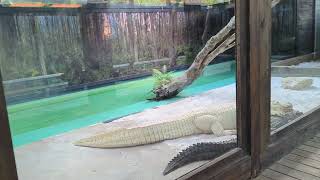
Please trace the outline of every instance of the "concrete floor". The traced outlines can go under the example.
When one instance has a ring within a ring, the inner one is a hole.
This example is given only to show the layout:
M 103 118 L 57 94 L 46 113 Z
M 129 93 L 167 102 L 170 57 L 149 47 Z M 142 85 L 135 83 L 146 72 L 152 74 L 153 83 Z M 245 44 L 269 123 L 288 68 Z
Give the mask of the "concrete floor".
M 137 147 L 117 149 L 99 149 L 79 147 L 75 147 L 71 143 L 74 138 L 68 135 L 76 135 L 73 133 L 70 134 L 33 144 L 32 146 L 25 147 L 16 151 L 17 166 L 19 175 L 19 179 L 24 180 L 89 180 L 99 180 L 103 179 L 108 180 L 151 180 L 174 179 L 201 165 L 206 162 L 194 163 L 177 170 L 167 176 L 163 176 L 162 172 L 169 161 L 180 150 L 172 144 L 191 142 L 199 142 L 209 136 L 201 136 L 185 138 L 172 141 Z
M 82 138 L 89 137 L 96 134 L 118 128 L 130 128 L 149 125 L 173 120 L 184 114 L 197 109 L 212 106 L 220 106 L 225 103 L 235 103 L 236 96 L 235 85 L 231 85 L 209 91 L 193 97 L 189 97 L 173 103 L 146 110 L 142 112 L 128 116 L 106 124 L 98 124 L 56 136 L 23 146 L 15 149 L 16 158 L 19 177 L 22 180 L 96 180 L 151 180 L 174 179 L 186 173 L 204 163 L 204 162 L 194 163 L 179 169 L 164 177 L 162 173 L 168 162 L 181 150 L 194 143 L 208 141 L 221 141 L 229 139 L 234 136 L 215 137 L 212 135 L 201 135 L 165 141 L 159 143 L 143 146 L 129 148 L 113 149 L 100 149 L 80 147 L 74 146 L 72 143 Z M 295 110 L 298 110 L 304 113 L 320 104 L 320 80 L 315 78 L 313 88 L 303 91 L 298 91 L 286 90 L 281 88 L 281 78 L 272 78 L 272 99 L 291 102 Z
M 169 140 L 154 144 L 129 148 L 107 149 L 90 148 L 74 146 L 72 143 L 82 138 L 91 136 L 106 131 L 119 128 L 129 128 L 148 125 L 172 120 L 187 112 L 191 109 L 195 109 L 210 106 L 219 106 L 223 103 L 235 103 L 235 86 L 232 85 L 213 90 L 194 97 L 190 97 L 174 103 L 147 110 L 140 113 L 131 115 L 110 123 L 104 124 L 103 123 L 69 132 L 20 147 L 15 149 L 15 153 L 19 178 L 21 180 L 89 180 L 159 180 L 174 179 L 205 163 L 201 162 L 194 163 L 179 169 L 164 177 L 162 173 L 168 162 L 181 150 L 194 143 L 208 141 L 221 141 L 231 139 L 235 135 L 228 135 L 220 137 L 216 137 L 212 135 L 200 135 L 187 137 L 173 140 Z

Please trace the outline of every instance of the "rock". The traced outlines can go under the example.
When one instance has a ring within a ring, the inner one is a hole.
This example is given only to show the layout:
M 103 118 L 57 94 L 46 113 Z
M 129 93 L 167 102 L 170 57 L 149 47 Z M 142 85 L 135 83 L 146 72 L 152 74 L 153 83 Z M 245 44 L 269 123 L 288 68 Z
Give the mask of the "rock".
M 303 114 L 302 112 L 296 111 L 293 109 L 293 105 L 292 104 L 288 102 L 272 101 L 271 102 L 271 129 L 273 130 L 278 128 L 288 123 L 288 122 L 297 118 Z
M 302 90 L 307 89 L 311 87 L 313 83 L 313 79 L 305 78 L 289 77 L 285 78 L 283 78 L 281 84 L 282 82 L 282 88 L 286 89 L 297 90 Z
M 288 102 L 272 101 L 271 102 L 271 116 L 283 116 L 289 113 L 293 112 L 293 108 L 292 104 Z

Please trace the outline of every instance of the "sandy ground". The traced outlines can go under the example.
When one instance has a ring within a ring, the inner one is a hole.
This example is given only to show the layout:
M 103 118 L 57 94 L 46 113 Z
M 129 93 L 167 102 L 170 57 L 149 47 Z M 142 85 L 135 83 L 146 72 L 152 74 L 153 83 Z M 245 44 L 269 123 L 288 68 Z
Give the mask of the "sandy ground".
M 109 180 L 151 180 L 174 179 L 197 167 L 205 162 L 194 163 L 179 169 L 166 176 L 161 175 L 163 170 L 169 161 L 177 152 L 191 144 L 206 141 L 223 141 L 236 137 L 233 135 L 228 135 L 221 137 L 216 137 L 212 135 L 200 135 L 164 141 L 160 143 L 137 147 L 116 149 L 102 149 L 79 147 L 73 145 L 72 142 L 101 132 L 123 127 L 128 128 L 153 124 L 171 120 L 192 109 L 210 106 L 216 106 L 222 103 L 230 103 L 235 102 L 236 97 L 235 88 L 235 84 L 217 89 L 192 97 L 186 98 L 177 102 L 167 105 L 160 106 L 156 108 L 146 110 L 141 113 L 131 115 L 107 124 L 98 124 L 56 136 L 23 146 L 15 149 L 19 178 L 22 180 L 55 180 L 59 179 L 78 180 L 98 180 L 102 179 Z M 304 91 L 285 90 L 280 87 L 281 78 L 272 78 L 272 98 L 276 100 L 288 101 L 292 103 L 295 110 L 306 112 L 314 108 L 320 104 L 320 78 L 314 78 L 314 86 Z
M 302 112 L 305 113 L 320 105 L 320 78 L 318 77 L 311 78 L 309 79 L 313 79 L 313 85 L 309 88 L 302 91 L 298 91 L 285 89 L 281 88 L 281 82 L 282 78 L 278 77 L 273 77 L 272 79 L 271 92 L 271 98 L 275 100 L 286 101 L 292 103 L 294 109 Z
M 298 91 L 285 89 L 281 88 L 281 82 L 282 78 L 278 77 L 274 77 L 272 78 L 271 89 L 271 95 L 272 99 L 283 101 L 288 101 L 293 104 L 293 108 L 304 113 L 305 113 L 320 105 L 320 77 L 303 77 L 301 78 L 306 78 L 313 79 L 313 83 L 312 87 L 309 88 L 302 91 Z M 292 65 L 295 67 L 308 68 L 316 68 L 320 67 L 320 62 L 319 60 L 317 61 L 303 62 L 296 65 Z
M 212 135 L 200 135 L 173 140 L 169 140 L 159 143 L 143 146 L 129 148 L 113 149 L 103 149 L 80 147 L 74 146 L 71 142 L 109 130 L 123 127 L 128 128 L 153 124 L 171 120 L 176 118 L 187 112 L 191 109 L 196 109 L 209 106 L 218 106 L 222 103 L 230 103 L 235 102 L 235 84 L 217 89 L 192 97 L 186 98 L 177 102 L 151 109 L 146 110 L 141 113 L 131 115 L 109 123 L 103 124 L 103 123 L 73 131 L 46 139 L 17 148 L 15 152 L 19 177 L 22 180 L 54 180 L 58 179 L 79 180 L 98 180 L 102 179 L 111 180 L 151 180 L 174 179 L 197 167 L 205 162 L 194 163 L 184 167 L 164 177 L 162 173 L 168 162 L 181 150 L 190 145 L 198 142 L 211 141 L 225 141 L 235 137 L 235 135 L 229 135 L 220 137 L 216 137 Z

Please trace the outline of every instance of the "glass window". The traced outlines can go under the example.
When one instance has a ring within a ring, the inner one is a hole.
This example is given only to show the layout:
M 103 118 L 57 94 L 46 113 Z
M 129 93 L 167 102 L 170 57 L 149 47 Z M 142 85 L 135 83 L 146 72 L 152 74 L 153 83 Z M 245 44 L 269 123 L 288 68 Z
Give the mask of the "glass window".
M 48 8 L 48 7 L 55 8 L 78 8 L 87 3 L 87 0 L 44 0 L 3 0 L 1 1 L 0 2 L 0 7 L 2 6 L 6 7 L 17 8 L 17 7 L 24 8 Z
M 155 8 L 146 6 L 139 8 L 91 8 L 71 14 L 68 9 L 58 14 L 44 10 L 36 14 L 24 13 L 22 8 L 0 16 L 0 64 L 19 177 L 23 179 L 41 180 L 46 179 L 171 179 L 176 178 L 236 147 L 236 94 L 235 33 L 234 11 L 227 2 L 210 7 L 186 4 L 180 7 Z M 150 1 L 141 1 L 142 4 Z
M 319 108 L 320 102 L 320 63 L 318 55 L 318 40 L 317 40 L 319 28 L 318 27 L 319 21 L 319 1 L 307 0 L 302 1 L 282 1 L 273 8 L 272 15 L 272 38 L 271 91 L 271 129 L 276 130 L 295 120 L 315 108 Z

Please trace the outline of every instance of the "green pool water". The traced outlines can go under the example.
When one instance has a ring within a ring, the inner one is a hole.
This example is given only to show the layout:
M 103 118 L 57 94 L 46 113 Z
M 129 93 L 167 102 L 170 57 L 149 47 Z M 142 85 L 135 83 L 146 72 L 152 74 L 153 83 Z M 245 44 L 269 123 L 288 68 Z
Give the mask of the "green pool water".
M 13 142 L 15 147 L 30 143 L 51 136 L 75 129 L 91 125 L 99 122 L 110 121 L 123 116 L 142 111 L 142 110 L 160 105 L 167 104 L 178 100 L 182 98 L 194 95 L 216 88 L 228 85 L 235 82 L 235 73 L 231 67 L 233 62 L 227 62 L 207 67 L 203 75 L 190 86 L 183 91 L 175 98 L 168 100 L 157 102 L 151 101 L 147 101 L 146 98 L 151 96 L 150 91 L 153 86 L 153 81 L 152 77 L 136 80 L 123 82 L 116 84 L 89 90 L 82 91 L 68 94 L 9 106 L 8 109 L 11 131 L 13 138 Z M 174 73 L 174 76 L 182 75 L 183 71 Z

